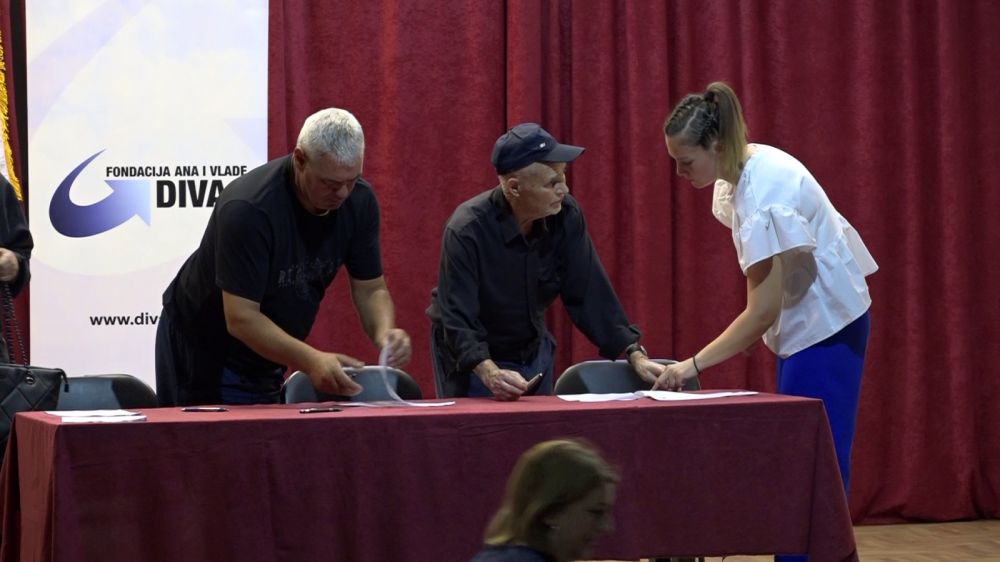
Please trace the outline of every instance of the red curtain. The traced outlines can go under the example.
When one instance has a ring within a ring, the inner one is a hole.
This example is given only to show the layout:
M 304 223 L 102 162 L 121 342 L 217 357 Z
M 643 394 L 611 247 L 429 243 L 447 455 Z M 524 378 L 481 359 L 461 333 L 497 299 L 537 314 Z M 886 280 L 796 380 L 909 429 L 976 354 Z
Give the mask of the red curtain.
M 27 191 L 25 168 L 21 154 L 20 137 L 21 117 L 18 112 L 19 97 L 22 91 L 19 82 L 20 76 L 15 70 L 23 67 L 23 48 L 24 10 L 22 1 L 0 0 L 0 37 L 3 55 L 3 84 L 6 96 L 6 105 L 2 108 L 6 121 L 7 145 L 2 150 L 10 149 L 11 153 L 8 162 L 8 172 L 12 177 L 11 183 L 20 194 L 27 214 Z M 26 350 L 30 348 L 30 318 L 29 314 L 30 286 L 26 286 L 14 300 L 15 313 Z M 0 154 L 0 158 L 7 158 L 5 153 Z
M 1000 121 L 994 113 L 1000 85 L 1000 3 L 989 0 L 803 2 L 799 0 L 737 1 L 678 0 L 667 2 L 536 0 L 426 2 L 419 0 L 372 0 L 368 2 L 272 2 L 270 42 L 270 156 L 288 153 L 304 116 L 327 105 L 353 110 L 365 127 L 368 146 L 365 174 L 374 185 L 383 209 L 383 257 L 400 324 L 412 334 L 416 353 L 408 369 L 433 396 L 425 307 L 436 277 L 442 227 L 457 204 L 496 183 L 488 159 L 494 139 L 514 122 L 538 120 L 561 140 L 589 148 L 571 168 L 570 187 L 582 204 L 601 257 L 632 320 L 643 328 L 645 345 L 657 356 L 685 358 L 711 340 L 743 307 L 746 289 L 728 233 L 710 214 L 711 190 L 697 191 L 676 178 L 662 142 L 661 125 L 674 102 L 714 80 L 728 80 L 741 96 L 753 140 L 783 147 L 804 162 L 824 186 L 835 205 L 859 230 L 882 269 L 871 278 L 873 330 L 861 400 L 850 501 L 857 523 L 1000 517 L 1000 385 L 993 355 L 1000 348 L 998 277 L 994 257 L 1000 250 L 1000 230 L 992 219 L 1000 194 L 986 182 L 1000 173 Z M 331 289 L 311 342 L 373 362 L 377 354 L 361 333 L 342 278 Z M 760 346 L 702 375 L 705 387 L 775 390 L 773 356 Z M 549 319 L 559 342 L 557 371 L 597 354 L 559 308 Z

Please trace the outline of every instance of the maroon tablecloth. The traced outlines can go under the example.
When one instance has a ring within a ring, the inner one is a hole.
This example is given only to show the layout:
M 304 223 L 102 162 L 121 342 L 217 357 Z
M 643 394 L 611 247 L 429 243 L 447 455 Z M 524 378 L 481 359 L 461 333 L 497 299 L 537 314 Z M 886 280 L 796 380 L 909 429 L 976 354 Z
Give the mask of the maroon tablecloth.
M 822 404 L 815 400 L 763 394 L 756 396 L 688 402 L 659 403 L 652 400 L 591 404 L 569 403 L 554 397 L 529 397 L 510 404 L 484 399 L 461 399 L 456 406 L 435 409 L 357 408 L 329 414 L 298 414 L 299 405 L 236 407 L 225 413 L 186 413 L 174 408 L 143 410 L 149 421 L 125 424 L 70 424 L 44 412 L 17 414 L 0 479 L 3 510 L 2 561 L 261 561 L 466 561 L 479 549 L 487 520 L 496 509 L 514 461 L 526 448 L 544 439 L 580 435 L 597 444 L 623 476 L 614 510 L 616 529 L 598 547 L 595 557 L 626 559 L 657 555 L 715 555 L 809 552 L 812 562 L 856 560 L 854 537 Z

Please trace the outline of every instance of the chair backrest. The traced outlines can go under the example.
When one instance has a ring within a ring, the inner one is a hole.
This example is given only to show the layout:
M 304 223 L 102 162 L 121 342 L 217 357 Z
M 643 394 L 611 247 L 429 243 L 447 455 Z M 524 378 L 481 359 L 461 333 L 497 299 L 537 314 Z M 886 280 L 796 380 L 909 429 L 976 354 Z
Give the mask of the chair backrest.
M 155 392 L 143 381 L 133 376 L 125 374 L 106 374 L 68 377 L 68 385 L 60 385 L 60 392 L 56 410 L 83 410 L 133 408 L 151 408 L 159 406 Z
M 283 403 L 339 401 L 370 402 L 391 399 L 381 378 L 381 368 L 377 366 L 366 366 L 361 368 L 345 368 L 345 372 L 352 376 L 355 382 L 363 387 L 362 392 L 352 397 L 328 394 L 317 391 L 308 376 L 300 371 L 294 372 L 285 382 L 282 388 Z M 420 387 L 410 375 L 398 369 L 386 368 L 389 383 L 400 397 L 405 400 L 417 400 L 423 398 Z
M 594 360 L 575 364 L 566 369 L 556 381 L 554 389 L 554 394 L 617 393 L 633 392 L 637 390 L 648 390 L 651 385 L 640 378 L 626 361 Z M 685 385 L 684 390 L 698 390 L 702 387 L 696 376 Z M 654 359 L 655 362 L 667 365 L 677 362 L 669 359 Z

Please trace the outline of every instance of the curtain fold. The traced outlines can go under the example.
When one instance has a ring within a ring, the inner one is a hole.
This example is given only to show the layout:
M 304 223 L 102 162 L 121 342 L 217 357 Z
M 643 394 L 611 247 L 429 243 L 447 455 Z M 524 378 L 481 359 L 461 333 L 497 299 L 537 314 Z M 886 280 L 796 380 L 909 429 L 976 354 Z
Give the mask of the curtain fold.
M 304 116 L 330 104 L 353 110 L 366 129 L 366 176 L 372 181 L 383 209 L 382 237 L 384 262 L 400 325 L 413 335 L 415 356 L 409 368 L 429 396 L 433 389 L 425 308 L 436 277 L 442 227 L 458 203 L 496 184 L 488 159 L 495 137 L 519 121 L 538 121 L 562 141 L 587 146 L 587 152 L 570 167 L 569 186 L 583 206 L 595 245 L 630 317 L 644 331 L 644 343 L 655 356 L 686 358 L 709 342 L 739 313 L 745 302 L 745 283 L 727 230 L 711 217 L 711 190 L 696 190 L 677 178 L 662 142 L 661 123 L 678 99 L 714 80 L 727 80 L 742 98 L 752 140 L 784 148 L 810 168 L 837 207 L 859 231 L 882 269 L 871 277 L 873 331 L 862 392 L 850 499 L 855 522 L 1000 517 L 1000 384 L 992 365 L 1000 343 L 997 265 L 1000 233 L 992 216 L 1000 197 L 989 181 L 1000 172 L 1000 124 L 992 108 L 1000 90 L 1000 38 L 992 31 L 1000 22 L 1000 3 L 986 0 L 800 2 L 796 0 L 659 2 L 540 0 L 430 2 L 377 0 L 369 2 L 271 2 L 270 155 L 288 153 Z M 377 356 L 358 325 L 342 278 L 326 300 L 310 341 L 373 362 Z M 706 388 L 775 389 L 773 356 L 760 345 L 706 372 L 701 379 Z M 559 341 L 557 371 L 597 354 L 557 306 L 549 322 Z
M 0 95 L 0 111 L 3 121 L 3 152 L 0 156 L 3 160 L 3 168 L 10 182 L 21 201 L 27 215 L 28 194 L 26 173 L 26 163 L 22 158 L 21 134 L 22 117 L 19 113 L 20 96 L 25 92 L 19 80 L 23 75 L 23 43 L 24 16 L 23 0 L 0 0 L 0 51 L 2 51 L 2 87 L 3 91 Z M 29 312 L 30 286 L 26 287 L 14 300 L 15 312 L 19 319 L 26 349 L 30 349 L 30 316 Z

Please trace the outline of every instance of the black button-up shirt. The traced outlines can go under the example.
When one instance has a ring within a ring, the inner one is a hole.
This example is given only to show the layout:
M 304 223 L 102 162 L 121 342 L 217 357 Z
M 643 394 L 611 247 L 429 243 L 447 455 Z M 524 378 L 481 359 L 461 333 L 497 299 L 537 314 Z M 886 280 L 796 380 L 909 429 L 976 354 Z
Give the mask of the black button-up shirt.
M 635 326 L 630 325 L 590 239 L 582 212 L 574 198 L 567 195 L 558 214 L 537 220 L 529 237 L 522 235 L 509 204 L 498 186 L 461 204 L 446 224 L 443 237 L 438 286 L 433 292 L 427 315 L 441 327 L 445 343 L 456 363 L 448 367 L 466 373 L 486 359 L 528 361 L 533 357 L 545 332 L 544 312 L 559 295 L 574 324 L 597 346 L 602 357 L 616 359 L 629 344 L 638 341 L 640 333 Z

